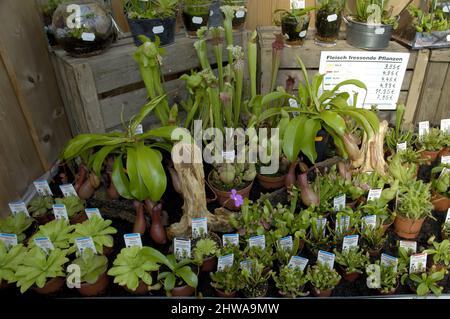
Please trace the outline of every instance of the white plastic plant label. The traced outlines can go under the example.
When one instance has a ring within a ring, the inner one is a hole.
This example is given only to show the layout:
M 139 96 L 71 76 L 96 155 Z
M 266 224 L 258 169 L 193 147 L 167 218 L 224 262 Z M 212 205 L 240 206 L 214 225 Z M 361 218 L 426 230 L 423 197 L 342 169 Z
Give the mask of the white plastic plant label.
M 92 219 L 93 217 L 97 217 L 101 219 L 103 219 L 102 215 L 101 214 L 99 209 L 97 208 L 86 208 L 85 210 L 86 216 L 87 214 L 88 219 Z
M 53 194 L 47 180 L 37 180 L 33 182 L 33 183 L 36 190 L 39 195 L 45 197 L 54 195 Z
M 91 42 L 95 41 L 96 36 L 95 35 L 94 33 L 90 33 L 84 32 L 81 36 L 82 40 L 87 42 Z
M 18 243 L 17 235 L 16 234 L 12 234 L 0 233 L 0 241 L 2 241 L 8 250 L 9 249 L 12 247 L 17 245 Z
M 155 34 L 161 34 L 163 33 L 165 29 L 164 30 L 164 26 L 160 25 L 162 26 L 155 26 L 152 28 L 152 32 Z
M 443 119 L 442 118 L 440 127 L 443 132 L 445 132 L 450 133 L 450 119 Z
M 48 254 L 48 253 L 50 250 L 54 250 L 54 246 L 48 237 L 38 237 L 33 239 L 36 245 Z
M 236 11 L 236 15 L 235 13 L 236 18 L 239 18 L 237 19 L 245 17 L 246 13 L 244 10 L 240 10 Z
M 441 159 L 441 163 L 444 164 L 450 164 L 450 156 L 442 156 Z
M 300 38 L 305 38 L 307 36 L 307 32 L 308 31 L 304 30 L 300 32 L 299 35 Z
M 298 104 L 297 100 L 293 98 L 291 98 L 290 97 L 289 102 L 290 107 L 297 108 L 299 107 Z
M 444 4 L 442 8 L 443 12 L 445 13 L 449 13 L 450 11 L 450 5 L 448 4 Z
M 97 254 L 97 250 L 96 250 L 94 242 L 92 238 L 93 237 L 82 237 L 80 238 L 76 238 L 76 244 L 79 252 L 82 253 L 83 253 L 83 251 L 87 249 L 91 249 L 94 253 L 95 254 Z
M 419 122 L 419 136 L 421 137 L 427 134 L 428 134 L 430 128 L 429 121 L 422 121 L 424 122 Z
M 30 216 L 26 205 L 23 201 L 15 201 L 17 202 L 12 202 L 8 204 L 11 212 L 12 212 L 13 215 L 16 215 L 20 213 L 24 213 L 28 216 Z
M 328 15 L 327 17 L 327 21 L 331 23 L 332 22 L 337 21 L 338 17 L 338 15 L 336 14 L 331 14 L 333 15 Z
M 335 230 L 337 233 L 341 234 L 349 229 L 350 223 L 350 217 L 348 216 L 340 216 L 339 219 L 336 220 L 335 226 Z
M 346 252 L 354 248 L 358 248 L 359 235 L 350 235 L 352 236 L 348 236 L 344 237 L 342 247 L 342 252 Z
M 333 199 L 333 203 L 334 211 L 337 212 L 344 210 L 346 206 L 346 196 L 347 195 L 343 194 L 339 196 L 338 196 Z
M 375 28 L 375 34 L 377 35 L 381 35 L 385 33 L 385 29 L 383 28 Z
M 326 232 L 326 230 L 327 218 L 316 218 L 316 228 L 318 231 L 322 230 L 323 234 L 324 236 Z
M 407 149 L 407 142 L 402 142 L 404 143 L 398 143 L 397 146 L 397 153 L 399 152 L 406 151 Z
M 382 253 L 380 262 L 382 266 L 391 266 L 393 267 L 395 272 L 397 272 L 398 263 L 398 259 L 395 257 Z
M 222 151 L 222 157 L 225 161 L 229 161 L 233 162 L 235 159 L 235 157 L 236 155 L 234 150 L 230 151 Z
M 410 259 L 409 273 L 421 273 L 426 271 L 427 258 L 427 254 L 425 253 L 421 253 L 423 254 L 416 254 L 411 256 Z
M 382 193 L 382 189 L 370 189 L 367 200 L 368 202 L 380 199 Z
M 198 238 L 203 236 L 207 234 L 208 233 L 207 218 L 193 218 L 192 221 L 192 237 L 194 238 Z
M 144 125 L 140 124 L 136 127 L 135 134 L 138 135 L 143 134 L 143 126 Z
M 445 223 L 450 223 L 450 207 L 447 212 L 446 219 L 445 218 Z
M 218 257 L 217 271 L 221 272 L 224 271 L 225 271 L 233 266 L 234 262 L 234 254 L 228 254 L 230 255 L 222 256 Z
M 223 246 L 225 247 L 234 246 L 239 246 L 239 234 L 224 234 L 222 237 Z
M 448 43 L 449 41 L 450 43 L 450 35 L 447 35 L 446 39 Z
M 291 8 L 298 9 L 304 9 L 306 5 L 305 2 L 305 0 L 292 0 L 290 1 L 291 5 Z
M 246 269 L 251 272 L 252 268 L 252 261 L 250 260 L 245 260 L 240 262 L 240 268 L 242 269 Z
M 299 268 L 302 272 L 305 269 L 309 261 L 307 258 L 305 258 L 298 256 L 292 256 L 289 262 L 288 267 L 291 268 Z
M 265 240 L 265 236 L 263 235 L 259 235 L 261 236 L 256 236 L 249 238 L 249 247 L 259 247 L 263 249 L 265 249 L 266 245 Z
M 195 24 L 199 24 L 199 25 L 203 23 L 203 19 L 202 17 L 198 17 L 196 16 L 192 18 L 192 22 Z
M 65 205 L 61 204 L 54 204 L 53 207 L 53 213 L 55 217 L 56 220 L 61 220 L 61 219 L 65 220 L 69 220 L 69 219 Z
M 287 251 L 291 251 L 293 248 L 293 240 L 292 236 L 286 236 L 288 237 L 281 238 L 279 241 L 279 245 L 282 250 Z
M 142 248 L 142 244 L 141 235 L 138 233 L 132 233 L 128 234 L 125 234 L 124 237 L 125 244 L 127 248 L 137 246 Z
M 317 263 L 328 266 L 331 270 L 332 269 L 334 268 L 335 254 L 328 252 L 320 250 L 318 253 Z
M 362 222 L 362 226 L 364 230 L 366 228 L 364 227 L 369 227 L 373 229 L 375 229 L 377 225 L 377 216 L 375 215 L 371 215 L 363 217 Z
M 191 240 L 189 239 L 175 238 L 174 241 L 174 249 L 175 255 L 178 261 L 179 260 L 190 259 L 191 257 Z
M 413 241 L 407 241 L 401 240 L 399 243 L 399 247 L 403 248 L 404 249 L 411 254 L 416 254 L 417 252 L 417 242 Z
M 63 184 L 65 185 L 60 185 L 60 189 L 64 196 L 65 197 L 77 196 L 78 198 L 78 195 L 73 185 L 71 184 Z

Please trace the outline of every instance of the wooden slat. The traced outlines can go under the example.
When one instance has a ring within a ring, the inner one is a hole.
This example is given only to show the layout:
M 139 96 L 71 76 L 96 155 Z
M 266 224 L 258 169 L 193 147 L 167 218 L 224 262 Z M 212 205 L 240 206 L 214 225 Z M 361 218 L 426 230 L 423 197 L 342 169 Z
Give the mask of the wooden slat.
M 438 50 L 431 50 L 431 53 L 430 62 L 446 62 L 450 63 L 450 49 L 440 49 Z
M 444 83 L 438 106 L 438 109 L 436 110 L 434 122 L 438 124 L 441 119 L 446 119 L 450 118 L 450 66 L 449 66 L 446 77 Z

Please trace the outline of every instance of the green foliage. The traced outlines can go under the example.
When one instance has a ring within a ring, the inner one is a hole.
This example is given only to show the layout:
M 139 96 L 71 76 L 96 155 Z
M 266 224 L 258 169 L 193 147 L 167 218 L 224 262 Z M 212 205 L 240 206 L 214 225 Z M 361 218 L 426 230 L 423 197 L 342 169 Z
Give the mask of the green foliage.
M 32 217 L 40 217 L 45 215 L 52 209 L 54 201 L 52 197 L 51 196 L 45 197 L 39 196 L 37 196 L 31 200 L 30 204 L 28 209 Z
M 191 287 L 197 288 L 198 283 L 198 279 L 197 275 L 193 272 L 190 265 L 193 261 L 186 259 L 178 262 L 173 254 L 168 256 L 164 260 L 164 264 L 168 269 L 167 271 L 159 272 L 158 279 L 162 284 L 166 293 L 169 297 L 173 288 L 182 286 L 186 284 Z
M 243 292 L 247 297 L 252 298 L 263 297 L 267 293 L 267 289 L 268 281 L 272 275 L 273 272 L 271 271 L 266 272 L 265 270 L 266 266 L 257 259 L 250 259 L 251 263 L 251 267 L 247 268 L 243 267 L 240 272 L 239 279 L 244 285 Z
M 64 0 L 49 0 L 44 4 L 42 6 L 42 10 L 45 15 L 52 16 L 54 12 L 57 8 L 63 1 Z
M 68 224 L 68 222 L 62 219 L 60 220 L 54 220 L 44 225 L 41 225 L 36 233 L 32 237 L 29 243 L 30 246 L 35 247 L 34 238 L 43 237 L 48 237 L 56 249 L 57 248 L 64 250 L 68 250 L 68 255 L 76 251 L 76 246 L 70 246 L 70 241 L 72 237 L 72 231 L 74 230 L 74 226 Z
M 21 264 L 26 252 L 26 248 L 21 244 L 16 245 L 7 249 L 6 245 L 0 240 L 0 283 L 3 281 L 9 283 L 7 284 L 16 282 L 17 280 L 15 273 L 19 265 Z
M 123 0 L 124 11 L 130 19 L 155 19 L 171 17 L 175 17 L 177 13 L 179 2 L 178 0 L 151 0 L 147 1 L 137 0 Z
M 196 244 L 193 250 L 193 254 L 194 258 L 196 264 L 201 265 L 206 258 L 216 256 L 219 250 L 217 243 L 213 240 L 209 238 L 203 238 L 205 239 L 200 239 Z
M 241 207 L 241 212 L 238 214 L 233 214 L 230 219 L 230 225 L 236 229 L 245 231 L 245 236 L 260 235 L 265 234 L 265 226 L 270 226 L 271 220 L 271 214 L 269 208 L 265 206 L 261 207 L 260 202 L 254 203 L 248 199 L 244 199 L 244 203 Z
M 340 13 L 344 8 L 345 4 L 345 0 L 317 0 L 316 2 L 319 7 L 320 10 L 325 11 L 329 13 Z
M 430 270 L 431 271 L 420 274 L 413 273 L 409 275 L 409 279 L 411 280 L 413 285 L 416 286 L 418 296 L 423 296 L 427 295 L 431 292 L 437 296 L 440 296 L 443 290 L 443 287 L 439 286 L 439 282 L 443 280 L 445 275 L 445 270 L 436 271 Z
M 10 215 L 6 218 L 0 219 L 0 233 L 17 234 L 17 239 L 19 243 L 26 239 L 26 235 L 23 233 L 33 224 L 33 219 L 27 216 L 26 212 L 20 212 L 14 215 Z
M 361 227 L 360 232 L 359 230 L 361 236 L 362 246 L 365 250 L 370 251 L 376 251 L 382 249 L 387 239 L 386 235 L 385 237 L 385 232 L 382 226 L 377 221 L 377 227 L 371 227 L 369 226 Z
M 18 267 L 16 273 L 17 283 L 17 287 L 20 287 L 20 292 L 23 293 L 27 291 L 33 284 L 39 288 L 43 288 L 49 279 L 60 277 L 65 277 L 64 266 L 69 260 L 66 256 L 66 251 L 55 248 L 54 250 L 50 250 L 48 255 L 43 250 L 38 247 L 33 247 L 28 250 L 24 256 L 22 261 Z
M 392 222 L 394 220 L 393 215 L 389 210 L 389 209 L 387 205 L 382 205 L 384 204 L 379 201 L 370 201 L 365 204 L 360 205 L 358 208 L 358 212 L 360 212 L 360 215 L 364 217 L 364 216 L 368 216 L 373 215 L 377 216 L 377 221 L 381 222 L 380 223 L 380 224 Z
M 375 16 L 373 23 L 381 23 L 387 25 L 394 25 L 394 28 L 397 27 L 397 21 L 396 17 L 392 17 L 392 8 L 389 10 L 386 9 L 388 1 L 382 0 L 356 0 L 356 10 L 354 13 L 355 18 L 360 22 L 367 23 L 371 17 Z
M 411 147 L 415 143 L 417 139 L 413 129 L 402 129 L 403 122 L 404 118 L 404 115 L 406 108 L 404 104 L 398 104 L 396 111 L 396 124 L 394 128 L 390 128 L 387 133 L 385 141 L 387 148 L 393 153 L 397 151 L 397 145 L 406 142 L 407 146 Z
M 399 185 L 407 185 L 412 182 L 413 182 L 417 179 L 418 165 L 414 163 L 405 162 L 402 156 L 403 151 L 391 157 L 389 163 L 389 175 L 395 182 L 395 180 L 399 181 Z
M 378 261 L 376 264 L 372 264 L 367 266 L 366 270 L 367 276 L 373 280 L 378 280 L 375 274 L 378 270 L 380 275 L 379 282 L 371 282 L 376 287 L 378 286 L 381 292 L 386 294 L 391 293 L 397 288 L 398 284 L 398 280 L 399 272 L 396 271 L 393 265 L 380 265 Z M 371 288 L 368 283 L 369 288 Z
M 257 173 L 256 171 L 256 167 L 254 163 L 222 163 L 220 164 L 214 164 L 214 169 L 212 173 L 210 181 L 212 185 L 224 191 L 229 191 L 232 189 L 240 190 L 244 188 L 250 184 L 255 178 Z
M 308 268 L 307 275 L 308 280 L 310 281 L 312 286 L 316 289 L 320 291 L 325 291 L 330 289 L 334 289 L 339 283 L 341 279 L 341 277 L 335 269 L 330 269 L 327 265 L 323 264 L 318 264 Z
M 364 270 L 369 262 L 369 255 L 358 248 L 354 249 L 350 249 L 344 252 L 340 252 L 335 249 L 334 251 L 336 256 L 336 262 L 344 268 L 347 274 L 356 272 L 362 274 Z
M 432 169 L 432 182 L 431 180 L 432 189 L 436 191 L 438 193 L 446 197 L 450 197 L 450 165 L 446 164 L 442 164 Z
M 248 259 L 254 259 L 258 260 L 258 262 L 266 267 L 272 267 L 275 256 L 273 253 L 273 250 L 271 246 L 267 243 L 266 244 L 266 248 L 262 248 L 258 246 L 252 246 L 254 247 L 247 246 L 245 250 L 244 251 L 244 256 Z
M 308 283 L 309 279 L 307 273 L 303 272 L 300 268 L 296 267 L 291 268 L 287 266 L 283 266 L 280 270 L 278 274 L 273 273 L 273 278 L 275 282 L 276 287 L 285 295 L 290 297 L 295 298 L 299 296 L 306 296 L 310 293 L 305 293 L 304 290 L 305 285 Z
M 65 205 L 67 212 L 68 217 L 70 218 L 74 217 L 77 213 L 83 212 L 85 208 L 85 200 L 80 199 L 78 196 L 68 196 L 70 197 L 59 198 L 55 199 L 55 204 L 60 204 Z
M 444 223 L 442 226 L 442 234 L 444 239 L 450 239 L 450 223 Z
M 431 128 L 428 133 L 420 137 L 416 143 L 416 147 L 421 150 L 432 151 L 439 151 L 446 146 L 447 138 L 448 138 L 446 133 L 437 128 Z
M 414 20 L 413 21 L 413 25 L 417 32 L 422 32 L 429 33 L 433 31 L 447 31 L 450 27 L 450 23 L 442 9 L 432 10 L 431 12 L 427 13 L 416 7 L 410 5 L 409 11 Z
M 85 283 L 92 284 L 96 283 L 100 276 L 106 272 L 108 264 L 108 260 L 105 256 L 97 255 L 90 249 L 87 249 L 83 251 L 80 257 L 79 257 L 73 261 L 73 264 L 79 266 L 81 274 L 81 282 Z
M 433 261 L 435 265 L 443 265 L 447 268 L 450 264 L 450 244 L 449 240 L 446 239 L 439 243 L 440 242 L 433 241 L 432 246 L 433 244 L 433 247 L 425 250 L 424 252 L 433 257 Z
M 293 8 L 290 10 L 283 9 L 279 9 L 275 10 L 274 15 L 275 16 L 274 21 L 275 25 L 280 26 L 281 26 L 282 22 L 288 21 L 288 22 L 297 24 L 299 28 L 302 28 L 305 21 L 308 21 L 305 19 L 309 19 L 309 13 L 315 10 L 315 8 L 313 7 L 307 7 L 309 8 L 299 9 Z M 302 30 L 300 29 L 296 31 L 300 32 Z
M 192 16 L 201 16 L 208 15 L 209 13 L 210 6 L 213 2 L 210 0 L 183 0 L 183 11 L 187 13 Z
M 111 226 L 112 222 L 111 220 L 105 220 L 96 216 L 80 224 L 75 225 L 74 231 L 72 235 L 71 241 L 74 245 L 77 238 L 86 237 L 91 237 L 93 240 L 96 249 L 99 254 L 103 253 L 104 247 L 112 248 L 114 241 L 112 235 L 117 233 L 117 230 Z
M 240 280 L 239 276 L 240 272 L 239 267 L 239 263 L 235 261 L 232 267 L 228 267 L 223 271 L 218 271 L 214 273 L 210 273 L 210 277 L 212 281 L 211 286 L 227 294 L 238 291 L 244 288 L 244 283 Z
M 407 218 L 417 220 L 429 217 L 433 218 L 432 215 L 433 205 L 431 202 L 430 184 L 426 184 L 420 180 L 403 186 L 399 195 L 398 202 L 397 212 L 398 214 Z

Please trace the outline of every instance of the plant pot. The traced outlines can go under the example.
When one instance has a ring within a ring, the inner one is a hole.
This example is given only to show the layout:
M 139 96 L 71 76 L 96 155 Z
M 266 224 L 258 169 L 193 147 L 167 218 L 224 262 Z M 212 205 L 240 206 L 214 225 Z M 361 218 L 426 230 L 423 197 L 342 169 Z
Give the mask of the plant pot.
M 321 291 L 315 288 L 313 288 L 312 292 L 313 296 L 318 297 L 330 297 L 333 291 L 333 289 L 329 289 L 324 291 Z
M 216 297 L 223 298 L 234 298 L 238 292 L 234 291 L 230 293 L 226 293 L 218 289 L 215 289 L 215 293 Z
M 134 41 L 135 45 L 138 46 L 143 45 L 139 38 L 140 35 L 143 35 L 149 38 L 154 42 L 157 36 L 160 40 L 160 45 L 165 46 L 173 43 L 175 39 L 176 17 L 169 17 L 162 19 L 133 19 L 127 18 Z
M 185 285 L 186 286 L 176 287 L 173 290 L 172 288 L 171 295 L 174 297 L 185 297 L 192 296 L 195 292 L 195 288 Z
M 105 247 L 104 245 L 103 250 L 102 256 L 103 254 L 106 257 L 110 256 L 113 252 L 114 251 L 114 247 Z
M 393 30 L 393 25 L 373 24 L 369 24 L 356 21 L 353 17 L 348 17 L 343 19 L 347 25 L 347 33 L 346 37 L 347 43 L 353 46 L 361 49 L 372 50 L 382 50 L 388 47 L 389 45 Z
M 63 286 L 65 282 L 65 278 L 61 277 L 56 277 L 51 279 L 41 288 L 34 286 L 32 289 L 37 293 L 42 295 L 46 295 L 54 293 L 60 290 Z
M 284 187 L 287 174 L 280 176 L 274 177 L 265 175 L 257 174 L 257 179 L 263 188 L 268 190 L 279 189 L 283 187 Z
M 394 219 L 393 221 L 386 223 L 388 224 L 383 224 L 382 227 L 385 234 L 387 230 L 394 224 Z
M 397 216 L 394 223 L 394 227 L 396 234 L 400 237 L 407 239 L 415 239 L 419 234 L 425 219 L 415 220 L 410 219 L 402 217 L 403 216 Z
M 391 289 L 390 291 L 386 292 L 385 292 L 380 289 L 377 290 L 380 295 L 391 296 L 389 295 L 394 295 L 396 292 L 399 286 L 398 282 L 396 287 Z
M 342 276 L 345 281 L 352 282 L 356 281 L 360 276 L 360 273 L 358 272 L 346 273 L 348 272 L 343 272 L 343 276 Z
M 187 37 L 197 38 L 197 32 L 201 27 L 208 26 L 208 23 L 210 15 L 210 11 L 211 1 L 206 0 L 197 4 L 182 4 L 182 17 Z
M 203 262 L 200 269 L 201 272 L 211 272 L 216 270 L 217 266 L 217 258 L 215 257 L 208 257 L 210 258 L 206 258 Z
M 426 164 L 429 165 L 436 161 L 436 160 L 439 155 L 440 151 L 423 151 L 421 154 L 421 158 L 424 160 L 426 160 Z
M 267 295 L 268 287 L 268 283 L 264 283 L 259 285 L 253 289 L 244 288 L 242 291 L 242 292 L 246 298 L 259 298 L 264 297 Z
M 447 148 L 442 149 L 439 154 L 440 157 L 450 156 L 450 148 L 447 147 Z
M 85 212 L 80 212 L 76 214 L 71 218 L 70 219 L 70 224 L 73 225 L 82 223 L 87 220 L 88 220 L 87 215 L 86 216 Z
M 217 199 L 220 205 L 228 209 L 233 211 L 237 211 L 241 209 L 240 208 L 235 206 L 234 202 L 231 198 L 231 191 L 224 191 L 220 190 L 214 186 L 211 182 L 211 177 L 212 171 L 208 176 L 208 182 L 211 188 L 217 196 Z M 250 194 L 251 189 L 253 185 L 253 180 L 248 186 L 243 189 L 239 190 L 237 190 L 237 194 L 241 195 L 244 198 L 248 198 Z
M 432 194 L 432 202 L 435 210 L 439 212 L 444 212 L 446 213 L 450 207 L 450 198 L 447 197 L 433 191 Z
M 124 285 L 125 290 L 131 294 L 136 295 L 145 295 L 149 294 L 149 287 L 146 283 L 141 280 L 140 282 L 139 280 L 139 284 L 135 291 L 132 290 L 125 286 Z
M 287 47 L 291 47 L 302 46 L 307 36 L 307 33 L 310 21 L 310 14 L 307 14 L 299 18 L 299 20 L 293 17 L 287 17 L 282 19 L 281 23 L 282 33 L 286 36 L 287 40 L 285 42 Z
M 103 293 L 106 289 L 109 283 L 109 278 L 105 271 L 98 279 L 94 284 L 84 283 L 81 284 L 80 288 L 78 288 L 79 293 L 83 296 L 89 297 L 92 296 L 97 296 Z
M 315 43 L 318 45 L 328 47 L 336 45 L 342 21 L 342 14 L 339 12 L 329 12 L 324 9 L 318 9 L 316 12 L 316 28 Z

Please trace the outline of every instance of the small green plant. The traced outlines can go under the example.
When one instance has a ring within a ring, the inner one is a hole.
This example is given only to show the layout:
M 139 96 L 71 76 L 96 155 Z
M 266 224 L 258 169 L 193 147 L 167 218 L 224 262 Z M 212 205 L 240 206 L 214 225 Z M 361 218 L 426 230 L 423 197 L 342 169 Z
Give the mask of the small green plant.
M 69 260 L 66 256 L 66 251 L 57 248 L 49 251 L 48 255 L 40 247 L 33 247 L 27 251 L 15 274 L 17 279 L 17 287 L 20 287 L 20 292 L 25 293 L 28 289 L 34 285 L 39 288 L 43 288 L 49 279 L 60 277 L 65 277 L 64 266 Z
M 425 272 L 420 274 L 413 273 L 409 275 L 409 279 L 412 285 L 416 287 L 418 296 L 423 296 L 427 295 L 431 292 L 437 296 L 441 296 L 443 289 L 438 283 L 443 280 L 445 275 L 445 270 L 436 271 L 430 270 L 429 272 Z
M 187 13 L 192 16 L 203 16 L 209 14 L 210 5 L 212 4 L 212 0 L 183 0 L 182 3 L 183 7 L 183 11 Z
M 388 170 L 391 179 L 395 181 L 396 179 L 400 185 L 406 185 L 417 180 L 418 166 L 416 163 L 409 163 L 404 161 L 402 151 L 392 156 L 389 161 L 389 166 Z
M 388 149 L 394 154 L 397 150 L 397 145 L 406 142 L 408 146 L 412 146 L 416 141 L 416 136 L 413 129 L 404 130 L 402 128 L 404 117 L 404 115 L 406 108 L 404 104 L 398 104 L 396 111 L 396 123 L 394 128 L 390 128 L 387 133 L 385 142 Z
M 179 3 L 179 0 L 150 0 L 146 1 L 138 0 L 122 0 L 124 10 L 127 15 L 130 19 L 158 19 L 176 16 Z
M 240 281 L 244 284 L 243 291 L 244 295 L 250 298 L 264 297 L 266 295 L 268 287 L 268 280 L 272 275 L 272 271 L 265 272 L 266 266 L 260 262 L 256 259 L 250 259 L 251 265 L 250 267 L 242 267 L 239 277 Z
M 446 146 L 446 133 L 437 128 L 431 128 L 428 133 L 420 137 L 416 143 L 416 147 L 420 150 L 431 151 L 439 151 Z
M 392 17 L 392 8 L 387 10 L 388 1 L 382 0 L 356 0 L 356 10 L 354 14 L 357 21 L 364 23 L 375 23 L 389 25 L 393 25 L 395 29 L 398 25 L 396 17 Z M 371 17 L 374 21 L 370 21 Z
M 80 224 L 75 225 L 73 234 L 72 235 L 71 242 L 75 244 L 76 238 L 86 237 L 90 237 L 93 239 L 95 247 L 98 253 L 102 254 L 105 247 L 109 248 L 113 247 L 114 241 L 112 235 L 117 233 L 117 230 L 111 226 L 112 222 L 111 220 L 105 220 L 99 217 L 95 216 L 94 217 Z
M 54 220 L 44 225 L 41 225 L 36 233 L 32 237 L 29 244 L 32 246 L 35 246 L 34 239 L 41 237 L 47 237 L 52 243 L 54 247 L 63 250 L 68 250 L 68 255 L 76 251 L 76 246 L 70 246 L 70 241 L 72 237 L 72 233 L 74 226 L 68 224 L 68 222 L 62 219 L 60 220 Z
M 318 291 L 326 291 L 334 288 L 340 283 L 341 277 L 335 269 L 330 269 L 326 264 L 318 264 L 308 268 L 307 275 L 308 279 L 313 287 Z
M 165 257 L 163 262 L 167 269 L 159 273 L 158 279 L 162 284 L 167 296 L 171 296 L 171 292 L 175 287 L 179 287 L 187 285 L 193 288 L 197 288 L 198 283 L 198 279 L 197 274 L 194 273 L 190 265 L 193 261 L 185 259 L 179 262 L 176 260 L 175 255 L 170 255 Z
M 255 164 L 249 163 L 223 163 L 221 164 L 215 164 L 214 169 L 211 175 L 211 181 L 212 185 L 223 191 L 230 191 L 231 189 L 235 189 L 239 190 L 244 188 L 250 184 L 255 178 L 257 173 Z
M 305 18 L 308 17 L 309 13 L 315 10 L 315 8 L 313 7 L 307 7 L 309 8 L 299 9 L 293 8 L 290 10 L 283 9 L 279 9 L 275 10 L 274 14 L 275 18 L 274 21 L 275 25 L 280 26 L 281 26 L 282 22 L 294 23 L 297 24 L 297 29 L 294 31 L 298 32 L 301 32 Z
M 21 244 L 16 245 L 8 249 L 6 245 L 0 240 L 0 283 L 5 282 L 9 284 L 17 282 L 17 279 L 15 273 L 19 265 L 21 264 L 26 252 L 26 248 Z
M 397 213 L 402 216 L 410 219 L 417 220 L 422 219 L 428 217 L 433 218 L 432 213 L 433 209 L 433 205 L 431 202 L 430 184 L 426 184 L 422 181 L 418 180 L 402 187 L 398 198 L 398 202 Z
M 244 199 L 244 203 L 241 207 L 241 212 L 238 214 L 233 214 L 230 219 L 230 225 L 236 229 L 241 232 L 246 232 L 243 235 L 247 236 L 260 235 L 264 234 L 266 230 L 271 223 L 271 214 L 269 209 L 265 206 L 261 208 L 260 202 L 254 203 L 248 199 Z
M 100 255 L 96 255 L 91 249 L 85 249 L 81 255 L 81 256 L 74 260 L 72 264 L 79 266 L 80 270 L 80 278 L 81 282 L 85 283 L 92 284 L 96 283 L 101 275 L 102 275 L 106 272 L 108 264 L 108 259 L 104 256 Z
M 307 296 L 310 292 L 304 292 L 305 285 L 308 283 L 309 279 L 306 272 L 297 267 L 289 267 L 286 265 L 280 268 L 279 274 L 272 273 L 273 278 L 276 286 L 282 294 L 292 298 L 295 298 L 299 296 Z
M 378 270 L 380 275 L 379 282 L 372 282 L 370 283 L 376 287 L 379 287 L 380 292 L 384 294 L 389 294 L 394 292 L 397 288 L 399 282 L 398 278 L 399 274 L 393 265 L 382 265 L 376 264 L 372 264 L 367 266 L 366 271 L 368 278 L 375 280 L 376 273 Z M 368 287 L 371 288 L 373 287 Z
M 80 199 L 78 196 L 68 196 L 70 197 L 59 198 L 55 199 L 55 204 L 60 204 L 65 205 L 67 212 L 68 217 L 71 218 L 75 216 L 77 214 L 84 211 L 85 207 L 85 200 Z
M 431 256 L 432 256 L 434 264 L 437 265 L 441 265 L 445 267 L 443 268 L 447 268 L 450 264 L 450 244 L 449 240 L 446 239 L 439 243 L 440 242 L 433 241 L 432 243 L 433 247 L 425 250 L 424 253 L 426 253 Z
M 320 250 L 327 250 L 329 247 L 331 242 L 329 233 L 327 230 L 328 226 L 327 223 L 323 224 L 319 221 L 323 218 L 318 215 L 312 214 L 310 220 L 310 224 L 309 233 L 304 236 L 303 238 L 311 251 L 315 254 Z
M 251 246 L 253 247 L 247 246 L 247 247 L 244 251 L 244 255 L 248 259 L 254 259 L 258 260 L 258 262 L 266 267 L 272 267 L 275 256 L 273 253 L 272 247 L 266 243 L 266 247 L 264 248 L 263 248 L 259 246 Z
M 228 267 L 223 271 L 218 271 L 214 273 L 210 273 L 210 277 L 212 281 L 211 286 L 216 289 L 222 291 L 226 294 L 230 294 L 240 290 L 244 288 L 244 284 L 239 278 L 240 271 L 239 270 L 239 263 L 235 261 L 232 267 Z
M 48 197 L 36 196 L 30 203 L 30 205 L 28 209 L 32 217 L 37 218 L 35 217 L 40 217 L 45 215 L 52 209 L 54 201 L 52 197 Z
M 199 265 L 201 265 L 206 258 L 216 256 L 219 250 L 217 243 L 213 240 L 209 238 L 203 238 L 205 239 L 200 239 L 196 244 L 193 250 L 193 254 L 195 263 Z
M 358 207 L 358 211 L 361 215 L 362 216 L 368 216 L 373 215 L 377 216 L 377 221 L 381 224 L 385 223 L 389 223 L 393 221 L 395 217 L 389 210 L 387 205 L 378 200 L 376 201 L 370 201 Z
M 340 252 L 335 249 L 334 251 L 336 256 L 336 263 L 342 266 L 345 270 L 347 274 L 354 273 L 358 273 L 362 274 L 364 270 L 369 262 L 369 255 L 358 248 L 353 248 L 355 249 L 350 249 L 343 252 Z
M 409 11 L 414 20 L 413 21 L 413 25 L 417 32 L 422 32 L 429 33 L 435 31 L 447 31 L 450 27 L 450 23 L 442 9 L 438 8 L 435 11 L 433 7 L 430 12 L 426 13 L 420 9 L 413 6 L 409 6 Z
M 432 189 L 434 190 L 441 195 L 446 197 L 450 197 L 450 165 L 448 164 L 442 164 L 432 169 L 432 182 L 431 180 Z
M 362 244 L 363 249 L 368 250 L 366 251 L 373 252 L 380 251 L 383 247 L 387 240 L 387 237 L 385 236 L 385 232 L 382 226 L 377 223 L 377 227 L 371 227 L 367 225 L 365 227 L 361 227 L 360 231 Z
M 424 150 L 414 150 L 413 148 L 409 148 L 405 151 L 400 152 L 400 156 L 402 160 L 403 163 L 412 164 L 416 164 L 417 166 L 425 164 L 428 160 L 424 159 L 422 154 Z
M 23 242 L 27 236 L 23 233 L 33 224 L 33 219 L 28 216 L 25 212 L 20 212 L 14 215 L 10 215 L 6 218 L 0 220 L 0 232 L 4 233 L 13 234 L 17 234 L 17 239 L 19 243 Z

